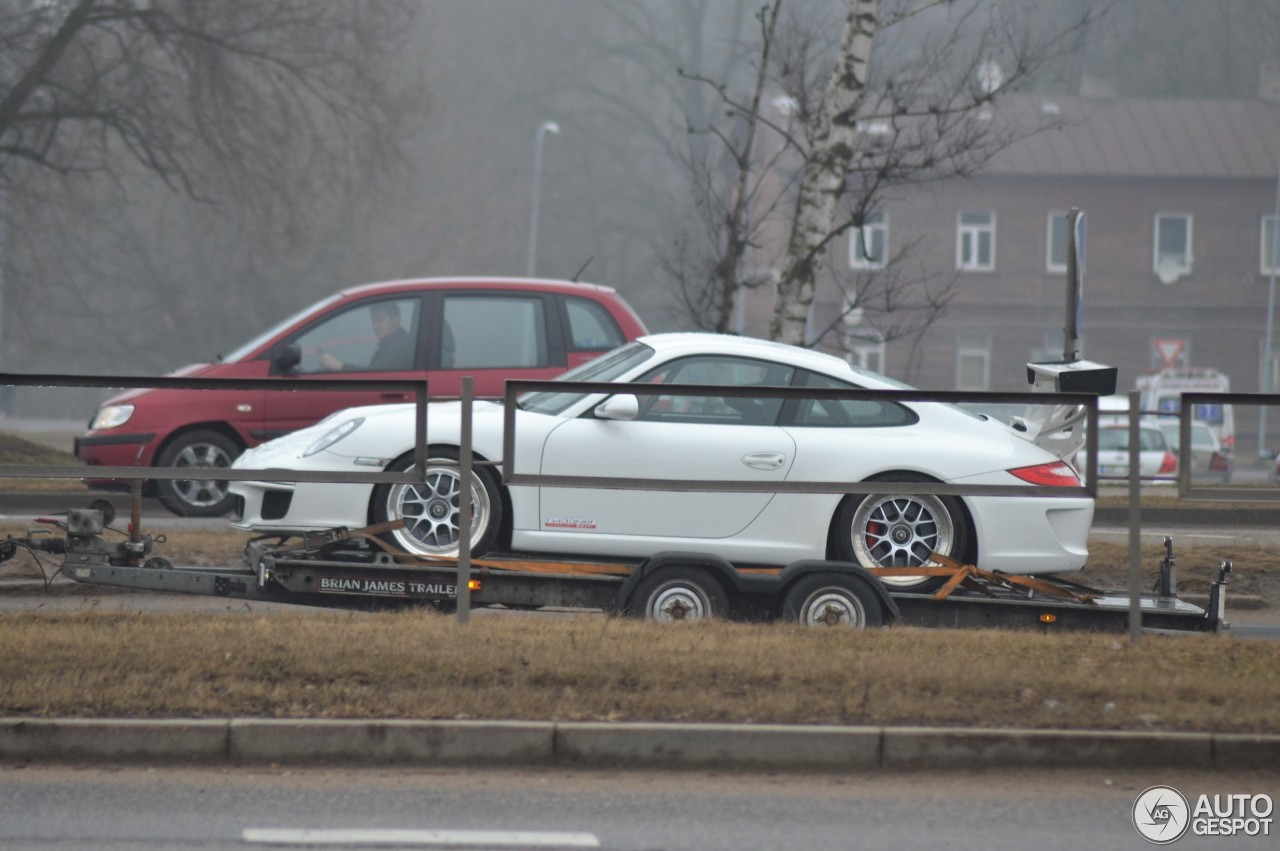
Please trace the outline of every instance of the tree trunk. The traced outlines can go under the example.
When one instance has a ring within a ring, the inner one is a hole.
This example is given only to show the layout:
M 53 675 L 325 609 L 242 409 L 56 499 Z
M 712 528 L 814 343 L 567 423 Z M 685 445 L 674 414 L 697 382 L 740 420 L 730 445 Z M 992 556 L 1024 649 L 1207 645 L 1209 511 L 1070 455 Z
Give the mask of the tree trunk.
M 813 149 L 806 161 L 793 215 L 787 252 L 781 273 L 770 331 L 770 339 L 797 345 L 806 344 L 805 333 L 823 252 L 831 237 L 838 201 L 844 189 L 848 167 L 855 149 L 857 112 L 865 86 L 872 43 L 878 24 L 879 0 L 850 0 L 850 7 L 834 68 L 823 97 L 820 124 L 814 137 Z

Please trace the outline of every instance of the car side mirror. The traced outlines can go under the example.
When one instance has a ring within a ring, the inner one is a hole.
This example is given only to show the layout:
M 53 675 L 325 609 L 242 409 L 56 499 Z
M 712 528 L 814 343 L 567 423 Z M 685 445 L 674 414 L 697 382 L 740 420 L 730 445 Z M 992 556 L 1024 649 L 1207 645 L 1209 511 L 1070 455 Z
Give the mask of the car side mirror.
M 609 420 L 627 421 L 636 419 L 639 413 L 639 405 L 637 397 L 632 394 L 619 394 L 610 397 L 602 402 L 594 409 L 594 413 L 597 418 Z
M 297 368 L 301 361 L 302 355 L 300 347 L 295 343 L 290 343 L 276 351 L 272 360 L 273 365 L 279 373 L 288 373 Z

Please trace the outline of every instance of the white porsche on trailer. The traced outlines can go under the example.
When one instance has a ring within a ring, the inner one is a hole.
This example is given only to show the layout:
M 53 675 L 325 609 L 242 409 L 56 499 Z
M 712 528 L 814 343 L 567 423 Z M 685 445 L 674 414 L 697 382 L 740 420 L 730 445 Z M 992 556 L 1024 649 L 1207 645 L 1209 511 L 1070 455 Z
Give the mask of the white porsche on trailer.
M 495 472 L 504 450 L 503 406 L 482 401 L 474 406 L 473 453 L 477 467 L 472 496 L 472 552 L 477 556 L 496 551 L 638 559 L 666 549 L 715 556 L 738 565 L 784 564 L 807 559 L 833 559 L 869 567 L 922 567 L 936 553 L 991 570 L 1038 575 L 1077 571 L 1084 565 L 1094 505 L 1090 497 L 1042 495 L 1034 486 L 1082 487 L 1074 469 L 1023 432 L 943 403 L 822 397 L 822 391 L 893 391 L 911 388 L 823 353 L 737 336 L 680 333 L 645 336 L 562 376 L 558 381 L 628 383 L 649 388 L 643 393 L 538 392 L 521 395 L 514 413 L 514 468 L 547 476 L 737 482 L 752 490 L 740 492 L 506 485 Z M 238 503 L 233 526 L 258 535 L 284 535 L 403 521 L 403 526 L 384 533 L 389 544 L 416 556 L 453 556 L 459 548 L 461 405 L 445 402 L 427 408 L 428 466 L 421 484 L 290 483 L 287 471 L 404 471 L 414 463 L 415 409 L 408 405 L 354 408 L 242 454 L 235 468 L 282 470 L 279 481 L 239 481 L 230 485 Z M 888 482 L 1027 488 L 1026 496 L 944 495 L 857 490 L 859 482 L 880 486 Z M 767 492 L 768 485 L 821 481 L 845 492 Z M 741 395 L 749 387 L 792 388 L 789 398 Z M 699 392 L 654 393 L 653 386 L 694 385 Z M 928 582 L 917 575 L 885 579 L 901 586 Z M 739 396 L 717 394 L 717 387 L 739 390 Z

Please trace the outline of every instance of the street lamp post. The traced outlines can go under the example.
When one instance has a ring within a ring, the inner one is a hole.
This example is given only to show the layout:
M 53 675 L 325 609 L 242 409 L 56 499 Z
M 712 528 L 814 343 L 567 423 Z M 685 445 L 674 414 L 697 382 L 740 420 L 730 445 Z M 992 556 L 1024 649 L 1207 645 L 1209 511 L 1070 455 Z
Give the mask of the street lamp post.
M 560 129 L 557 123 L 553 121 L 544 121 L 538 128 L 535 141 L 534 178 L 530 220 L 530 228 L 526 272 L 526 277 L 534 277 L 535 268 L 539 201 L 541 176 L 541 163 L 544 138 L 547 133 L 558 134 Z
M 1280 257 L 1277 253 L 1280 246 L 1280 169 L 1278 169 L 1275 196 L 1275 206 L 1270 239 L 1268 306 L 1267 310 L 1261 392 L 1271 394 L 1274 381 L 1272 374 L 1273 342 L 1273 320 L 1277 266 L 1280 266 Z M 1261 405 L 1259 412 L 1258 454 L 1260 458 L 1264 458 L 1269 454 L 1266 437 L 1267 427 L 1267 405 Z

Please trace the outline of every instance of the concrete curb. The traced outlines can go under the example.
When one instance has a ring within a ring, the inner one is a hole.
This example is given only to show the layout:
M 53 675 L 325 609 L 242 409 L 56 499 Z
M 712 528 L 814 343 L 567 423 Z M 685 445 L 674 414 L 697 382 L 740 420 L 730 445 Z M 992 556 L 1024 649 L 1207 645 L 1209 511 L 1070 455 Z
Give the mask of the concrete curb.
M 1276 770 L 1280 765 L 1280 735 L 1061 730 L 636 723 L 368 720 L 213 719 L 201 720 L 67 719 L 0 718 L 0 760 L 7 762 L 213 765 L 494 766 L 660 769 L 761 769 L 783 771 L 933 770 L 1001 768 L 1092 768 L 1161 767 L 1206 770 Z

